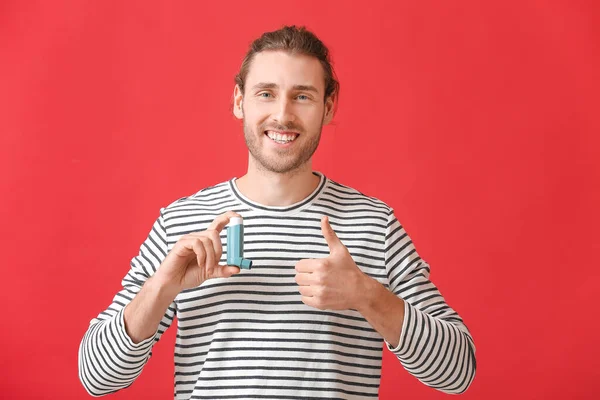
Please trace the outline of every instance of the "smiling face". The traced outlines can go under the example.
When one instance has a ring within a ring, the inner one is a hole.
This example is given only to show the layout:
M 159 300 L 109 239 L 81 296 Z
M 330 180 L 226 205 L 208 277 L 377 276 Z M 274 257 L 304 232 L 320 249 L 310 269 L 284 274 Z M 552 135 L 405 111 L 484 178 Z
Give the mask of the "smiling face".
M 265 51 L 256 54 L 253 60 L 244 84 L 244 94 L 236 84 L 234 95 L 234 115 L 243 121 L 245 140 L 254 163 L 257 167 L 271 172 L 288 173 L 300 168 L 310 161 L 319 143 L 322 126 L 330 122 L 333 115 L 333 99 L 324 100 L 325 86 L 323 67 L 316 58 L 298 54 L 293 55 L 282 51 Z

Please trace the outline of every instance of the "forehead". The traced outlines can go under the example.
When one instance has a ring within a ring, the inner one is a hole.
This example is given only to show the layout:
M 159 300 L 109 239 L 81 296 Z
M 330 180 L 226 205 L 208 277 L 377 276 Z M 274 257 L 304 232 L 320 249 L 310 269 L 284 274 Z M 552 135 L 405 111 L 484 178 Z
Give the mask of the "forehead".
M 250 66 L 246 80 L 245 87 L 249 88 L 258 83 L 264 82 L 277 84 L 282 89 L 290 88 L 295 85 L 311 85 L 317 88 L 322 95 L 324 92 L 324 72 L 321 63 L 314 57 L 301 54 L 291 54 L 281 51 L 264 51 L 256 54 Z

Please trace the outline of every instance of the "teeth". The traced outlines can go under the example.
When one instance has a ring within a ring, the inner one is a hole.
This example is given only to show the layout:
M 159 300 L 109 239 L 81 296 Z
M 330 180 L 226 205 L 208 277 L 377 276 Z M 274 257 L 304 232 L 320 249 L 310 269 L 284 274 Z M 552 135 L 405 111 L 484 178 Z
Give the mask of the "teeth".
M 267 135 L 272 139 L 279 142 L 290 142 L 296 139 L 297 135 L 284 135 L 270 131 L 267 131 Z

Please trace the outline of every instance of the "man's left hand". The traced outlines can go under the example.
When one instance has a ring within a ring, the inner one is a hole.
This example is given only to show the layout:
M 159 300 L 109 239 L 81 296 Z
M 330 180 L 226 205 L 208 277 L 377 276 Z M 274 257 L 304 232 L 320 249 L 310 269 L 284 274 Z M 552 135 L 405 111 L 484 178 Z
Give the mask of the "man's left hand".
M 298 262 L 295 267 L 296 271 L 295 281 L 298 283 L 302 301 L 308 305 L 323 310 L 327 309 L 338 310 L 357 309 L 366 287 L 367 280 L 371 279 L 359 269 L 348 250 L 343 244 L 330 225 L 328 217 L 324 216 L 321 220 L 322 232 L 330 250 L 330 255 L 324 258 L 316 259 L 304 259 Z

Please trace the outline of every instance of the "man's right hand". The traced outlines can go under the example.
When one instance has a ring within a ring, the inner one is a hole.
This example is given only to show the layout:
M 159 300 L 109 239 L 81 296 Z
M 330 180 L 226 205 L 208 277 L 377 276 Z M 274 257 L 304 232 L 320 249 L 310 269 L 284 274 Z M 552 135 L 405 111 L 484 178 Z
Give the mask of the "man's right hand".
M 205 231 L 191 233 L 181 237 L 168 254 L 154 275 L 154 280 L 159 282 L 173 292 L 178 293 L 185 289 L 195 288 L 208 279 L 231 276 L 240 272 L 239 266 L 218 265 L 222 254 L 222 248 L 220 234 L 232 217 L 242 217 L 231 210 L 215 218 Z

